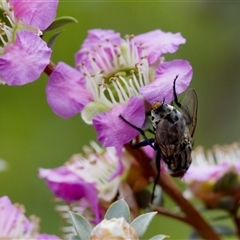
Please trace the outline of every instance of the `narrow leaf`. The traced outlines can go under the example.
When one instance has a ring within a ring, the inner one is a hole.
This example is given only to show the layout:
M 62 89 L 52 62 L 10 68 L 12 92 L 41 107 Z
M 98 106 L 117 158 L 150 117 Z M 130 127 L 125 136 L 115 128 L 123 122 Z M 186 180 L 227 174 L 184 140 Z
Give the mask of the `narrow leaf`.
M 70 216 L 74 227 L 78 235 L 80 240 L 86 240 L 90 239 L 90 236 L 92 229 L 88 221 L 82 216 L 75 213 L 69 211 Z
M 112 219 L 113 218 L 119 218 L 124 217 L 127 222 L 130 223 L 130 211 L 128 206 L 124 199 L 121 199 L 111 204 L 106 213 L 104 218 L 108 220 Z
M 150 240 L 162 240 L 168 238 L 169 238 L 169 236 L 163 235 L 159 234 L 161 235 L 157 235 L 149 239 Z
M 214 217 L 209 218 L 213 221 L 218 221 L 227 219 L 231 218 L 231 215 L 227 214 L 229 215 L 222 215 Z
M 213 226 L 213 228 L 217 234 L 225 236 L 234 235 L 236 234 L 235 230 L 234 230 L 231 228 L 227 226 L 220 225 L 217 225 Z
M 62 32 L 63 31 L 59 31 L 57 32 L 49 39 L 48 44 L 47 42 L 48 47 L 52 49 L 55 42 L 58 37 Z
M 212 226 L 214 230 L 218 235 L 225 236 L 231 236 L 236 234 L 236 232 L 231 228 L 227 226 L 215 225 L 216 226 Z M 192 230 L 192 231 L 188 239 L 191 240 L 196 240 L 201 239 L 201 236 L 199 234 L 196 230 Z
M 199 234 L 196 230 L 192 230 L 188 238 L 188 240 L 197 240 L 201 238 Z
M 158 212 L 148 212 L 150 213 L 143 214 L 139 216 L 135 219 L 134 219 L 130 225 L 135 229 L 139 237 L 140 237 L 144 234 L 147 229 L 153 218 L 157 213 Z
M 75 17 L 68 16 L 64 16 L 62 17 L 56 18 L 49 27 L 45 30 L 44 31 L 44 32 L 48 31 L 52 31 L 53 30 L 61 27 L 67 24 L 72 23 L 76 23 L 78 22 L 77 19 L 73 18 Z
M 70 240 L 82 240 L 78 237 L 80 236 L 74 235 L 72 236 L 71 236 Z

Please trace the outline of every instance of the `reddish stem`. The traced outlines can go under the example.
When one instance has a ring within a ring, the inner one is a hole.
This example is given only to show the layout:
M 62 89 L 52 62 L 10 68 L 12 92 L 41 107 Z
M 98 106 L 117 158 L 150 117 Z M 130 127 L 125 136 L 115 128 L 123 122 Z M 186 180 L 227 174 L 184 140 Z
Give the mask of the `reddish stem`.
M 202 217 L 190 202 L 186 200 L 183 196 L 181 191 L 177 185 L 173 182 L 167 174 L 162 172 L 158 183 L 162 188 L 165 193 L 178 205 L 185 214 L 186 222 L 188 222 L 191 226 L 195 228 L 200 235 L 205 239 L 213 240 L 220 240 L 220 238 L 214 231 L 211 227 Z M 144 174 L 148 179 L 156 177 L 156 172 L 151 164 L 151 160 L 145 153 L 142 149 L 133 149 L 126 143 L 125 147 L 132 156 L 138 161 L 142 168 Z
M 49 77 L 56 66 L 51 60 L 50 62 L 46 67 L 44 70 L 45 74 L 46 73 Z
M 240 218 L 236 216 L 238 215 L 236 213 L 235 216 L 233 218 L 236 228 L 237 232 L 236 233 L 239 239 L 240 239 Z

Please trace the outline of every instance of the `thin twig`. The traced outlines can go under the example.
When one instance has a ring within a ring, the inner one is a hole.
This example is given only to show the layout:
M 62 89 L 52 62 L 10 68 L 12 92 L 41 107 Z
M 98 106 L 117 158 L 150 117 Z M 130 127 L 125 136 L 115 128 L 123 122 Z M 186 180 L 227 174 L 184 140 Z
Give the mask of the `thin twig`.
M 183 222 L 188 224 L 191 225 L 191 222 L 184 216 L 179 214 L 173 213 L 169 211 L 163 207 L 152 205 L 151 204 L 151 208 L 153 211 L 157 211 L 160 215 L 163 215 L 171 218 L 176 219 Z
M 51 60 L 50 62 L 46 67 L 44 70 L 45 74 L 46 73 L 49 77 L 56 66 Z

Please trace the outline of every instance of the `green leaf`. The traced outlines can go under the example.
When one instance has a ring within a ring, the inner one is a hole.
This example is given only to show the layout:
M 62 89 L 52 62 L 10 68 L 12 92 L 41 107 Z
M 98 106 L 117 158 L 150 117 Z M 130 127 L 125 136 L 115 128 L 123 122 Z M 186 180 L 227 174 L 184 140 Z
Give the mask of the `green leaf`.
M 71 236 L 70 240 L 82 240 L 78 237 L 80 236 L 74 235 L 72 236 Z
M 70 216 L 74 227 L 78 235 L 80 240 L 86 240 L 90 239 L 90 236 L 92 229 L 88 221 L 82 216 L 75 213 L 69 211 Z
M 139 216 L 135 219 L 132 221 L 130 225 L 135 229 L 139 237 L 140 237 L 144 234 L 147 229 L 153 218 L 157 213 L 158 212 L 148 212 L 150 213 L 143 214 Z
M 47 42 L 48 47 L 52 49 L 55 42 L 58 37 L 62 32 L 63 31 L 59 31 L 57 32 L 49 39 L 48 44 Z
M 194 229 L 195 230 L 192 230 L 188 238 L 188 240 L 196 240 L 201 239 L 201 237 L 198 232 Z
M 65 16 L 57 18 L 56 18 L 49 27 L 45 30 L 44 31 L 44 32 L 51 31 L 55 29 L 59 28 L 67 24 L 72 23 L 76 23 L 78 22 L 77 19 L 74 18 L 70 16 Z
M 229 214 L 225 215 L 222 215 L 214 217 L 209 218 L 212 220 L 210 221 L 218 221 L 227 219 L 231 218 L 231 215 Z
M 104 218 L 108 220 L 112 219 L 113 218 L 119 218 L 124 217 L 127 222 L 130 223 L 130 211 L 128 206 L 124 199 L 121 199 L 111 204 L 106 213 Z
M 234 235 L 236 234 L 235 230 L 230 227 L 221 225 L 216 225 L 214 226 L 213 227 L 213 228 L 217 234 L 225 236 L 229 236 Z
M 236 232 L 231 228 L 227 226 L 219 225 L 214 225 L 216 226 L 212 226 L 212 227 L 217 234 L 223 236 L 232 236 L 236 234 Z M 191 233 L 188 239 L 191 240 L 196 240 L 201 239 L 201 237 L 198 232 L 194 229 Z
M 163 235 L 159 234 L 161 235 L 157 235 L 153 237 L 150 239 L 148 240 L 160 240 L 164 239 L 169 238 L 169 236 Z

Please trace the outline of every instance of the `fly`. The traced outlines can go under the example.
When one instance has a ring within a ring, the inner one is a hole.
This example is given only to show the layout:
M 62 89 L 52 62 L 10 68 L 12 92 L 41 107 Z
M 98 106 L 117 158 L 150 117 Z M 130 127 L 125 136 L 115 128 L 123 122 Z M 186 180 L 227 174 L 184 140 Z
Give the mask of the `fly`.
M 188 89 L 183 100 L 179 102 L 177 97 L 176 88 L 176 82 L 178 74 L 173 81 L 173 88 L 174 102 L 178 108 L 178 109 L 172 105 L 161 102 L 156 102 L 152 104 L 151 117 L 153 129 L 153 133 L 155 134 L 155 138 L 147 138 L 147 137 L 142 129 L 135 126 L 120 115 L 120 118 L 125 122 L 140 132 L 144 139 L 144 140 L 132 146 L 133 148 L 137 148 L 149 145 L 155 150 L 157 151 L 156 158 L 157 175 L 154 184 L 153 193 L 154 194 L 155 187 L 160 177 L 160 158 L 164 161 L 168 168 L 170 175 L 174 177 L 183 177 L 192 162 L 191 153 L 192 149 L 193 137 L 195 131 L 197 120 L 198 100 L 196 92 L 192 89 Z M 153 200 L 153 195 L 152 196 L 151 203 Z

